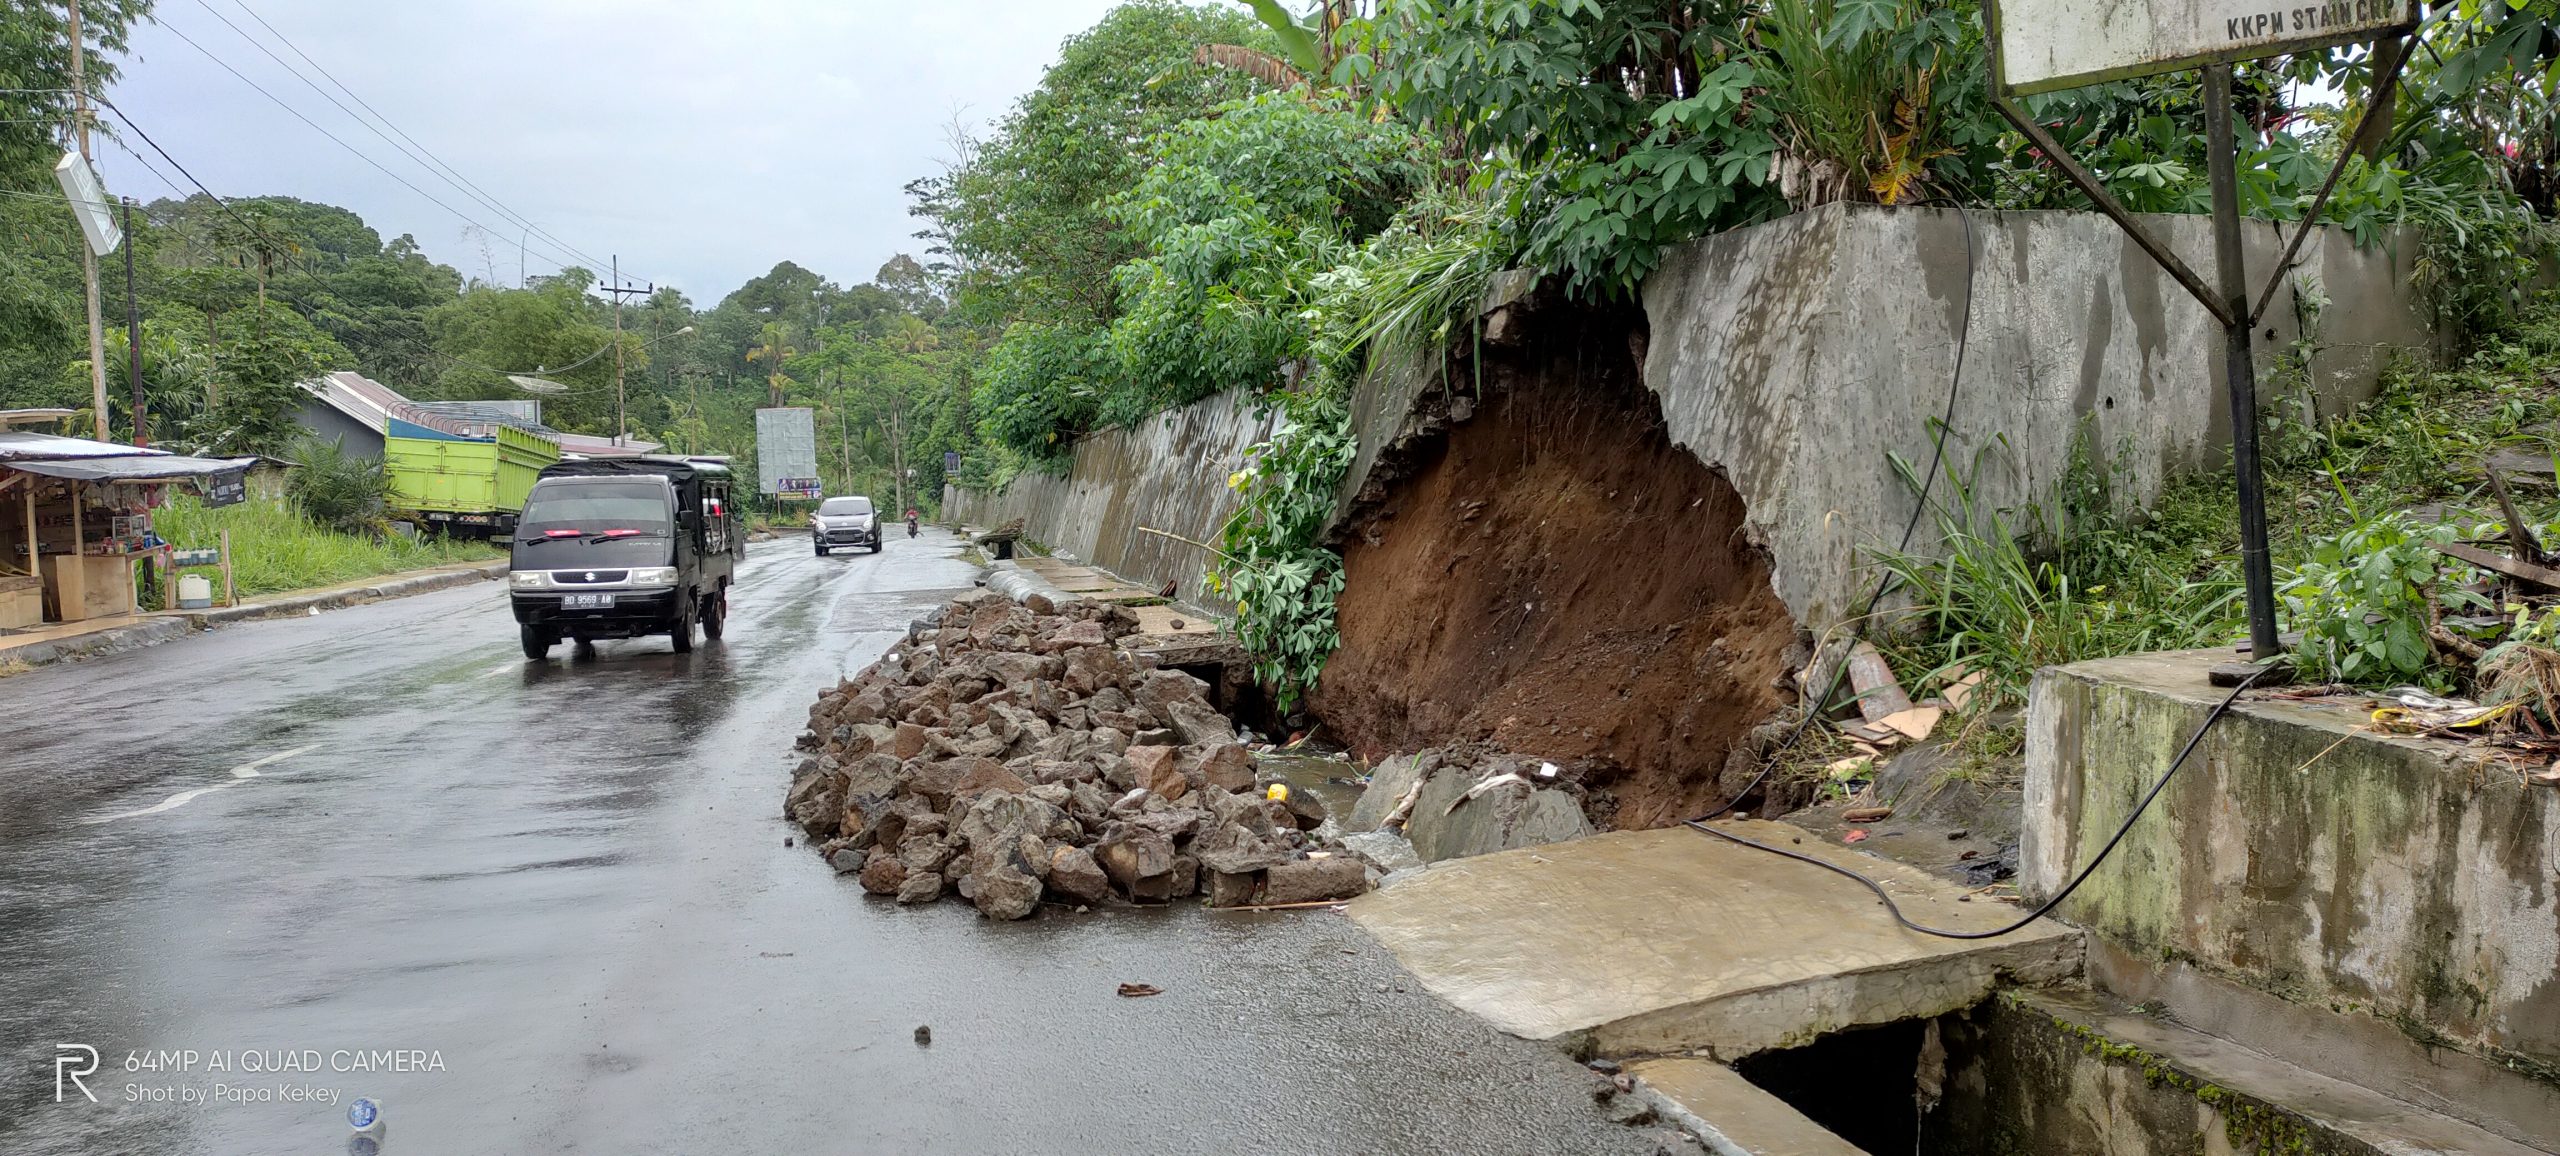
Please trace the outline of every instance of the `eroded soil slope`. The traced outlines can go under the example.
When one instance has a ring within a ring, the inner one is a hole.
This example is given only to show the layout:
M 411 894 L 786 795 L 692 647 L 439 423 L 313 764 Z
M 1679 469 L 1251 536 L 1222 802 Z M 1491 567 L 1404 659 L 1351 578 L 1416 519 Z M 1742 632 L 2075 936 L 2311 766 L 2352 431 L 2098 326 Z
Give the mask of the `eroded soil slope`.
M 1338 607 L 1342 639 L 1316 694 L 1315 709 L 1333 733 L 1370 758 L 1459 740 L 1490 739 L 1514 751 L 1597 764 L 1585 781 L 1602 792 L 1598 816 L 1623 829 L 1664 825 L 1713 805 L 1728 749 L 1789 699 L 1775 684 L 1787 670 L 1796 630 L 1770 585 L 1767 557 L 1745 538 L 1743 503 L 1731 484 L 1669 441 L 1654 398 L 1640 384 L 1634 350 L 1642 318 L 1550 309 L 1514 346 L 1486 352 L 1482 402 L 1458 398 L 1447 435 L 1417 448 L 1343 543 L 1348 582 Z M 1472 393 L 1473 366 L 1455 378 Z

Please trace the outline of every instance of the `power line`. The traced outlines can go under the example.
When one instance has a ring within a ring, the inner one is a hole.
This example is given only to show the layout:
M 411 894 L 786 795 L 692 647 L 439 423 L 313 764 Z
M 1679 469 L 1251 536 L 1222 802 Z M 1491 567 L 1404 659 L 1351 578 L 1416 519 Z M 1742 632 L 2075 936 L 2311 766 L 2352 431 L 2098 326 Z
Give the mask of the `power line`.
M 114 134 L 108 134 L 108 139 L 120 150 L 131 157 L 183 202 L 189 195 L 147 158 L 134 150 Z
M 216 9 L 209 0 L 197 0 L 200 6 L 345 114 L 458 191 L 518 227 L 549 242 L 590 265 L 601 265 L 599 260 L 555 236 L 524 215 L 510 208 L 459 173 L 387 118 L 241 0 L 233 3 L 283 45 L 398 136 L 399 140 L 355 112 Z
M 348 143 L 254 81 L 163 18 L 159 26 L 194 48 L 201 54 L 304 124 L 409 190 L 466 223 L 488 232 L 495 232 L 486 225 L 425 190 Z M 545 258 L 564 268 L 582 264 L 564 256 L 546 246 Z
M 125 112 L 101 95 L 98 102 L 111 112 L 192 184 L 243 227 L 254 233 L 264 233 L 260 227 L 238 213 L 222 198 L 214 193 L 162 147 Z

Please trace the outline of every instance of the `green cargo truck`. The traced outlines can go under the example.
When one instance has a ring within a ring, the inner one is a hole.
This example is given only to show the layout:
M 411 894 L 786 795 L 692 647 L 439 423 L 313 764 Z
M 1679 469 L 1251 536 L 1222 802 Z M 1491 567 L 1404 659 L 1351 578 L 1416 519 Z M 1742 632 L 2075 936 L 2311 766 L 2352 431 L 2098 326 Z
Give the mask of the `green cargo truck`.
M 560 460 L 560 450 L 553 440 L 514 427 L 498 426 L 490 437 L 464 437 L 394 418 L 385 431 L 384 469 L 389 485 L 388 507 L 395 513 L 416 518 L 421 524 L 455 536 L 482 537 L 510 533 L 540 470 Z

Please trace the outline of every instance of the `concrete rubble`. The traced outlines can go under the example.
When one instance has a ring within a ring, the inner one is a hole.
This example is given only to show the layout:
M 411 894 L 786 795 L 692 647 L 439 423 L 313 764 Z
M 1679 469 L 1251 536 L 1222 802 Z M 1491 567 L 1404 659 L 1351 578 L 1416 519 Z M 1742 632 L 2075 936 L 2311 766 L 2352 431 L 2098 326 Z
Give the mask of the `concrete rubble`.
M 1584 811 L 1583 786 L 1554 763 L 1480 742 L 1454 744 L 1382 761 L 1371 775 L 1367 789 L 1344 822 L 1355 843 L 1388 870 L 1579 838 L 1595 833 Z M 1400 835 L 1398 848 L 1376 841 Z
M 1202 894 L 1213 907 L 1347 900 L 1368 890 L 1383 867 L 1345 849 L 1319 803 L 1303 794 L 1268 799 L 1254 756 L 1238 739 L 1237 726 L 1208 703 L 1206 683 L 1120 644 L 1138 629 L 1137 617 L 1121 606 L 1034 593 L 1021 603 L 984 589 L 962 596 L 914 627 L 876 663 L 819 696 L 799 745 L 805 753 L 783 807 L 829 864 L 873 893 L 916 905 L 956 894 L 990 918 L 1025 919 L 1046 903 L 1085 907 L 1161 904 Z

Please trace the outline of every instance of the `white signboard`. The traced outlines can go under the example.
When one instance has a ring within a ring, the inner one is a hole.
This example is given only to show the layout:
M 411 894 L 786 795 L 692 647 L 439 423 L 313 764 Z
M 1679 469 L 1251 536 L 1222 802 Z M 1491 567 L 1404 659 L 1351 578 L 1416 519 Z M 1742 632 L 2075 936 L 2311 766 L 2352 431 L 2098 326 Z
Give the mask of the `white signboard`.
M 813 411 L 805 407 L 759 409 L 755 412 L 758 441 L 757 465 L 759 490 L 765 494 L 789 498 L 816 499 L 824 494 L 819 477 Z
M 117 221 L 114 204 L 109 199 L 96 170 L 75 151 L 66 151 L 55 167 L 57 180 L 72 208 L 92 252 L 101 256 L 114 252 L 122 243 L 122 233 Z
M 2415 0 L 2333 0 L 2323 3 L 2276 0 L 1990 0 L 1986 15 L 1995 53 L 1995 84 L 2004 95 L 2028 94 L 2178 70 L 2206 63 L 2247 60 L 2362 40 L 2414 23 Z

